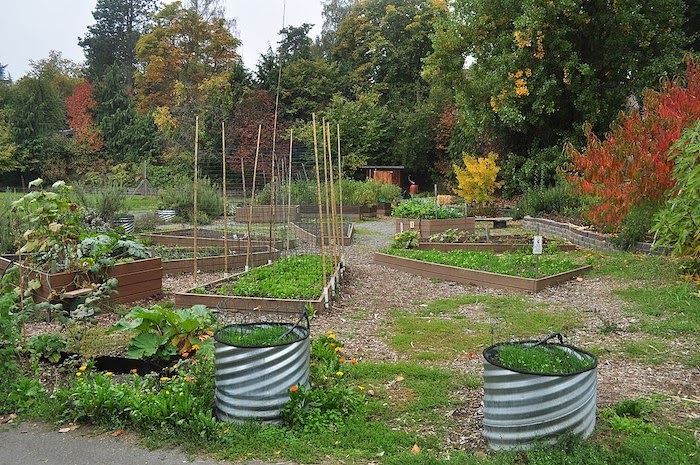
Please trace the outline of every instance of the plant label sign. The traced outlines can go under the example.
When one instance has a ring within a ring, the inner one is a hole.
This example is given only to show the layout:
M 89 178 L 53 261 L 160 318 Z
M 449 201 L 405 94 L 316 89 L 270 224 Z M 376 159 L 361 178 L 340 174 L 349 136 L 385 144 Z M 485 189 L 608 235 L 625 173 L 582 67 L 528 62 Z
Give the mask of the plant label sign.
M 543 252 L 543 236 L 534 236 L 533 245 L 533 254 L 537 255 L 541 255 Z

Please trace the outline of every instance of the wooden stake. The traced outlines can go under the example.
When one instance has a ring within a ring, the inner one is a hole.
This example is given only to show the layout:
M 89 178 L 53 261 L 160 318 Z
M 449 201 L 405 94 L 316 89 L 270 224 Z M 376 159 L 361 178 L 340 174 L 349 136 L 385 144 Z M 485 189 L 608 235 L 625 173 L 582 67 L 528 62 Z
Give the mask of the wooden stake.
M 341 159 L 341 150 L 340 131 L 340 127 L 337 123 L 337 147 L 338 169 L 338 177 L 340 186 L 339 189 L 339 202 L 340 210 L 341 232 L 341 241 L 342 247 L 341 251 L 344 255 L 345 237 L 345 224 L 343 214 L 343 192 L 342 185 L 343 175 Z
M 243 206 L 245 206 L 247 197 L 246 188 L 245 172 L 244 161 L 242 157 L 241 160 L 241 173 L 242 177 L 243 197 Z
M 315 113 L 312 113 L 313 133 L 314 144 L 315 166 L 317 185 L 317 195 L 319 216 L 320 236 L 321 255 L 322 263 L 323 285 L 325 286 L 327 279 L 325 256 L 325 250 L 323 232 L 323 213 L 321 191 L 320 171 L 319 166 L 318 149 L 317 132 L 316 117 Z
M 251 199 L 249 209 L 249 215 L 247 229 L 247 247 L 245 271 L 249 271 L 250 267 L 251 243 L 252 225 L 253 207 L 255 195 L 255 192 L 257 169 L 259 157 L 260 142 L 261 136 L 261 125 L 259 125 L 256 150 L 252 184 L 251 195 Z
M 197 223 L 198 215 L 198 161 L 198 116 L 196 116 L 195 127 L 195 136 L 194 159 L 194 181 L 193 204 L 193 233 L 194 231 L 193 240 L 193 281 L 197 284 L 197 254 L 198 240 L 197 229 L 198 221 Z
M 330 130 L 330 125 L 327 123 L 326 135 L 328 140 L 328 160 L 330 184 L 331 225 L 333 244 L 333 265 L 335 270 L 339 262 L 338 257 L 339 259 L 339 241 L 337 215 L 334 177 L 331 139 Z
M 225 124 L 222 120 L 221 126 L 222 134 L 222 182 L 223 198 L 224 220 L 224 276 L 227 277 L 229 268 L 228 267 L 228 221 L 227 198 L 226 175 L 226 154 L 225 131 Z
M 290 249 L 290 237 L 291 199 L 291 192 L 292 170 L 293 141 L 293 129 L 290 129 L 290 139 L 289 154 L 288 177 L 288 183 L 287 210 L 287 216 L 286 249 L 288 253 Z
M 324 182 L 325 199 L 326 221 L 324 222 L 325 232 L 328 238 L 329 249 L 331 244 L 332 236 L 330 229 L 332 219 L 331 218 L 329 205 L 330 203 L 329 184 L 327 162 L 327 152 L 328 148 L 327 143 L 327 138 L 326 123 L 325 118 L 322 120 L 323 124 L 323 129 L 322 133 L 323 139 L 323 160 Z M 332 251 L 329 250 L 329 255 L 333 255 Z

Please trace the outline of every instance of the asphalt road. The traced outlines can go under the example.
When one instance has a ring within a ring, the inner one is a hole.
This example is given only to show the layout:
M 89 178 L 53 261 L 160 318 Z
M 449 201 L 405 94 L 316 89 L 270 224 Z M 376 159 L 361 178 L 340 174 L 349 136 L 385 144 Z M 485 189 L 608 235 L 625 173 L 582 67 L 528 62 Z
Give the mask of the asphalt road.
M 125 465 L 179 465 L 183 464 L 204 465 L 221 465 L 234 463 L 190 456 L 179 450 L 167 449 L 149 450 L 139 445 L 135 439 L 122 436 L 117 437 L 86 427 L 81 427 L 65 433 L 58 432 L 58 428 L 43 424 L 31 423 L 22 423 L 18 425 L 7 424 L 0 427 L 0 465 L 36 465 L 40 464 L 63 465 L 100 465 L 104 464 Z M 249 461 L 244 465 L 289 465 L 284 463 L 268 464 L 263 462 Z

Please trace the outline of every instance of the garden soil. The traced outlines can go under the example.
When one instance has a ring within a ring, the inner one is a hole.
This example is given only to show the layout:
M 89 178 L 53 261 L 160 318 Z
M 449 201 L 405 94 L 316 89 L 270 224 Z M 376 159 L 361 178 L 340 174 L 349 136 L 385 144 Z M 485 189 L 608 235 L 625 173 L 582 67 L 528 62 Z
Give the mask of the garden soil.
M 364 361 L 394 362 L 408 359 L 411 355 L 398 353 L 386 342 L 385 330 L 393 321 L 393 312 L 398 309 L 407 312 L 420 309 L 431 301 L 465 294 L 498 296 L 519 295 L 531 301 L 574 312 L 582 323 L 581 327 L 568 332 L 567 343 L 581 347 L 610 347 L 612 352 L 599 356 L 598 407 L 609 406 L 621 400 L 656 394 L 667 394 L 673 403 L 672 414 L 685 418 L 700 418 L 700 370 L 669 363 L 652 367 L 617 358 L 612 351 L 640 336 L 627 330 L 638 322 L 623 311 L 625 303 L 614 294 L 614 289 L 630 285 L 608 278 L 586 277 L 532 294 L 517 293 L 433 280 L 393 270 L 373 263 L 373 253 L 389 245 L 395 230 L 393 218 L 357 223 L 353 244 L 346 249 L 346 278 L 340 294 L 329 310 L 312 320 L 312 334 L 320 334 L 332 329 L 345 343 L 345 353 Z M 85 434 L 83 428 L 63 434 L 48 426 L 25 424 L 0 432 L 0 464 L 52 463 L 58 465 L 114 462 L 125 464 L 223 463 L 200 458 L 194 459 L 174 451 L 150 451 L 137 446 L 133 441 L 107 434 Z M 446 447 L 483 453 L 486 449 L 481 434 L 482 404 L 483 392 L 479 389 L 465 389 L 455 393 L 455 405 L 441 413 L 453 418 L 456 424 L 447 440 Z M 477 303 L 461 307 L 457 316 L 487 323 L 493 328 L 494 342 L 512 339 Z M 482 373 L 481 353 L 465 353 L 440 364 L 446 368 L 478 376 Z M 168 293 L 183 291 L 192 287 L 192 277 L 164 277 L 163 284 Z M 699 350 L 686 340 L 672 342 L 671 350 L 693 352 Z M 396 428 L 408 429 L 416 433 L 430 433 L 430 425 L 407 426 L 397 421 Z M 401 396 L 400 376 L 390 383 L 390 395 Z M 198 276 L 198 282 L 205 282 L 223 276 L 215 273 Z M 452 318 L 437 314 L 434 318 Z

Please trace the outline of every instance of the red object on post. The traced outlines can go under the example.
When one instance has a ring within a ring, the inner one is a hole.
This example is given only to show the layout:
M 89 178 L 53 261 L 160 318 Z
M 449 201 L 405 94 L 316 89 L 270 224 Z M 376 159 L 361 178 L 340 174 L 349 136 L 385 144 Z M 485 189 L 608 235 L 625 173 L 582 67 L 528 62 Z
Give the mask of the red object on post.
M 412 195 L 417 194 L 419 189 L 419 188 L 418 184 L 414 184 L 411 184 L 409 188 L 409 193 Z

